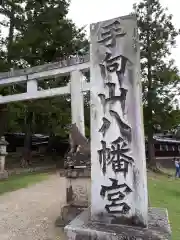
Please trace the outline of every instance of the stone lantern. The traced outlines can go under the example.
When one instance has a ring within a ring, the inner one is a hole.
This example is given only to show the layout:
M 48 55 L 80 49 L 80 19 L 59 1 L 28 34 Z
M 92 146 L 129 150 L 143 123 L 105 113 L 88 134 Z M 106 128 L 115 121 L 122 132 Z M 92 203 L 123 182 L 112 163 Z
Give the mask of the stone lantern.
M 5 178 L 9 177 L 8 176 L 7 170 L 6 172 L 5 169 L 5 159 L 7 154 L 8 154 L 6 150 L 7 150 L 7 148 L 8 142 L 6 141 L 4 136 L 3 135 L 0 139 L 0 179 Z

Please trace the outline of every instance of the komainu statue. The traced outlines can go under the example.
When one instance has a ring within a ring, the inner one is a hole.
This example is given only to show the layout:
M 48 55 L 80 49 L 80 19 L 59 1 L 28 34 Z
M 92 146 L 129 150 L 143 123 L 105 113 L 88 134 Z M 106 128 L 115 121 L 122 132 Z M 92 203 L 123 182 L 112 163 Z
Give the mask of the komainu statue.
M 77 124 L 72 124 L 70 130 L 69 136 L 70 146 L 70 151 L 66 154 L 65 158 L 65 162 L 64 166 L 66 169 L 69 168 L 81 167 L 84 166 L 89 167 L 90 165 L 90 144 L 88 140 L 87 140 L 85 136 L 83 136 L 76 125 Z

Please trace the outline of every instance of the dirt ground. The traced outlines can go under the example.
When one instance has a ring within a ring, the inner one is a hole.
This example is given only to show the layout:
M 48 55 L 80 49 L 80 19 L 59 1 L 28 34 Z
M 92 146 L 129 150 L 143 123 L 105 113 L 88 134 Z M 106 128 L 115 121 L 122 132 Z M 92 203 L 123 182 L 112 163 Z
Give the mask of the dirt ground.
M 52 174 L 49 179 L 35 185 L 9 193 L 0 196 L 0 240 L 66 240 L 62 229 L 56 228 L 54 223 L 56 219 L 60 213 L 61 206 L 65 203 L 65 178 L 60 178 L 58 174 Z

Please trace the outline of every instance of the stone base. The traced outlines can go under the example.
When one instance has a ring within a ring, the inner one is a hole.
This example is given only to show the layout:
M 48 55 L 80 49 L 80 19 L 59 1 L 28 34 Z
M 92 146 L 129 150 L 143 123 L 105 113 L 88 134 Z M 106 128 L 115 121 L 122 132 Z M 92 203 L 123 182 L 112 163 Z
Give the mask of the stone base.
M 81 206 L 77 207 L 79 206 L 67 205 L 63 207 L 61 211 L 61 216 L 59 216 L 56 220 L 55 225 L 58 227 L 64 227 L 68 224 L 74 219 L 81 213 L 85 210 L 85 208 Z
M 4 172 L 0 172 L 0 180 L 2 180 L 7 179 L 9 175 L 7 171 L 2 171 Z
M 90 209 L 85 210 L 68 225 L 64 228 L 67 235 L 67 239 L 72 240 L 130 240 L 167 240 L 171 239 L 171 231 L 168 219 L 167 209 L 149 208 L 149 221 L 148 219 L 149 224 L 148 228 L 143 228 L 124 225 L 102 224 L 103 223 L 92 222 L 90 219 Z
M 71 221 L 85 209 L 88 207 L 90 199 L 91 199 L 90 194 L 91 183 L 90 174 L 90 169 L 88 168 L 75 168 L 73 169 L 67 169 L 63 171 L 63 176 L 60 172 L 60 177 L 65 176 L 66 178 L 66 204 L 68 204 L 61 208 L 61 214 L 58 218 L 55 223 L 55 225 L 59 227 L 63 227 L 70 223 Z
M 89 202 L 91 198 L 90 194 L 91 184 L 90 173 L 90 169 L 69 169 L 65 171 L 66 175 L 66 203 L 69 205 L 78 206 L 76 207 L 82 206 L 86 208 L 90 205 L 90 202 Z

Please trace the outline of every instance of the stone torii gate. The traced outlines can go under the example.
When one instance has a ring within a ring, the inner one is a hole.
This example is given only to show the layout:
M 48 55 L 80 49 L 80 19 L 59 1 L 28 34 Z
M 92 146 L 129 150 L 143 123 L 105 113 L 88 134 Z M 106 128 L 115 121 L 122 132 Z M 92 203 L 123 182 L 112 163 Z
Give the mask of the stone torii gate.
M 0 96 L 0 104 L 22 101 L 33 100 L 37 99 L 48 98 L 62 95 L 67 94 L 71 94 L 71 106 L 72 124 L 75 123 L 82 134 L 85 135 L 84 116 L 84 111 L 83 92 L 90 90 L 90 83 L 86 82 L 84 78 L 83 73 L 89 71 L 90 64 L 89 59 L 89 55 L 81 57 L 75 56 L 59 62 L 51 63 L 21 70 L 13 70 L 12 68 L 10 72 L 6 72 L 0 73 L 0 86 L 8 86 L 17 84 L 26 83 L 27 91 L 24 93 L 17 94 L 4 96 Z M 38 90 L 38 82 L 49 78 L 61 76 L 67 76 L 70 75 L 70 81 L 67 85 L 63 87 L 53 88 L 45 90 Z

